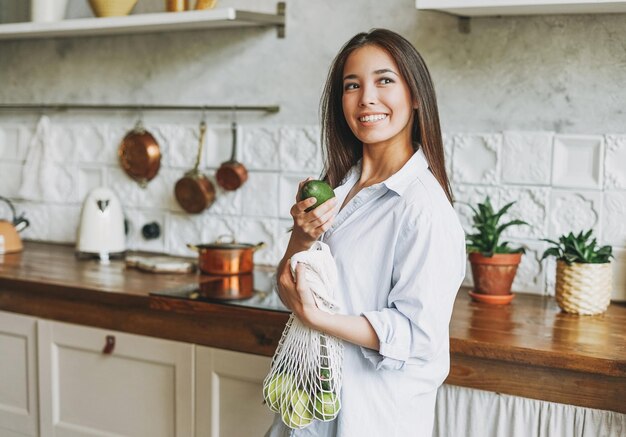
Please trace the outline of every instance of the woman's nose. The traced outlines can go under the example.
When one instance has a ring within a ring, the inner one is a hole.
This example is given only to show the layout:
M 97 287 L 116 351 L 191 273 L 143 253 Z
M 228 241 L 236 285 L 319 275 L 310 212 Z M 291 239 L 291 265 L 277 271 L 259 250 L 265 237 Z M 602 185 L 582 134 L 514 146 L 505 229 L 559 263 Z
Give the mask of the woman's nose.
M 376 91 L 375 87 L 369 86 L 362 86 L 361 91 L 362 89 L 361 97 L 359 102 L 360 106 L 366 106 L 374 104 L 377 102 L 377 98 Z

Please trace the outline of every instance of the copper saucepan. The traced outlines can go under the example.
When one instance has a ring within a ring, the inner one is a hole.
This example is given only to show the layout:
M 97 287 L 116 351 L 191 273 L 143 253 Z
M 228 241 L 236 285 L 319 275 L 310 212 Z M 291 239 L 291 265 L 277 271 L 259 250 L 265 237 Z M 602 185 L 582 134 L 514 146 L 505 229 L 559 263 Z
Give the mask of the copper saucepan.
M 175 197 L 180 206 L 187 212 L 196 214 L 201 212 L 212 205 L 215 200 L 215 188 L 209 179 L 199 171 L 200 160 L 206 131 L 206 124 L 203 120 L 200 125 L 200 134 L 199 139 L 198 152 L 194 168 L 185 174 L 182 178 L 178 180 L 175 186 Z
M 226 235 L 221 235 L 215 243 L 197 245 L 187 244 L 190 249 L 197 251 L 199 255 L 198 262 L 199 269 L 204 273 L 214 275 L 232 275 L 253 272 L 254 264 L 253 259 L 253 255 L 255 251 L 266 246 L 263 242 L 256 244 L 237 243 L 232 236 Z M 228 238 L 231 240 L 226 242 L 224 238 Z
M 155 177 L 160 167 L 161 154 L 159 145 L 155 139 L 144 127 L 140 119 L 136 125 L 123 139 L 118 149 L 118 154 L 121 166 L 128 175 L 139 183 L 144 188 L 149 181 Z
M 230 160 L 222 163 L 216 174 L 217 183 L 225 190 L 230 191 L 236 190 L 242 186 L 248 179 L 248 173 L 246 167 L 241 163 L 236 160 L 237 142 L 237 125 L 234 121 L 231 126 L 232 137 L 233 139 L 231 156 Z

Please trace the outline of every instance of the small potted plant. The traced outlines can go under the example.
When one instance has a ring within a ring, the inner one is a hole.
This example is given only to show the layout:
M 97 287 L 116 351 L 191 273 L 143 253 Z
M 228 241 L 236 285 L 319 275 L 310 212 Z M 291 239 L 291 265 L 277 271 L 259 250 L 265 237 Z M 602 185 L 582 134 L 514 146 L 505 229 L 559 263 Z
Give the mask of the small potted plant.
M 562 310 L 568 313 L 590 315 L 603 313 L 609 307 L 612 288 L 612 268 L 610 260 L 613 256 L 611 246 L 597 246 L 596 238 L 592 239 L 592 229 L 585 232 L 581 231 L 577 236 L 571 232 L 567 235 L 562 235 L 558 242 L 548 239 L 543 239 L 553 245 L 543 253 L 542 260 L 549 256 L 555 256 L 557 260 L 556 283 L 555 291 L 557 303 Z
M 509 203 L 495 212 L 488 196 L 483 203 L 478 203 L 478 210 L 469 204 L 473 212 L 473 224 L 478 232 L 467 235 L 467 245 L 474 283 L 474 290 L 470 292 L 470 296 L 475 300 L 482 302 L 498 304 L 505 304 L 510 302 L 514 296 L 511 292 L 511 287 L 523 254 L 525 250 L 521 247 L 515 248 L 509 247 L 509 242 L 500 240 L 502 232 L 509 227 L 517 225 L 529 225 L 524 221 L 515 219 L 499 225 L 500 220 L 503 216 L 515 202 Z

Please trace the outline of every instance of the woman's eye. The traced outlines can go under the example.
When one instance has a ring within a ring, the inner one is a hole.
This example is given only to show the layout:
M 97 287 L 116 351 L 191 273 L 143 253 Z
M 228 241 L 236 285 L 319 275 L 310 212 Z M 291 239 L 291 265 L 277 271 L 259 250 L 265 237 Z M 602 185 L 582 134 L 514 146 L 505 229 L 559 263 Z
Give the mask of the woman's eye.
M 394 83 L 394 81 L 390 78 L 384 77 L 379 80 L 379 82 L 382 84 L 387 84 Z
M 355 83 L 346 83 L 344 86 L 344 91 L 351 90 L 358 88 L 358 85 Z

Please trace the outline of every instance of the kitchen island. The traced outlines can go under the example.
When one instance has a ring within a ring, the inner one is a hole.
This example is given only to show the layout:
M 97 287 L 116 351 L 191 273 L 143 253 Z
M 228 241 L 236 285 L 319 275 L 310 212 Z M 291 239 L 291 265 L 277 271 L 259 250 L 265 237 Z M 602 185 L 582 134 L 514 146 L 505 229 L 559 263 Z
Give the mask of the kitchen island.
M 197 274 L 152 274 L 126 268 L 123 261 L 112 261 L 107 265 L 92 261 L 80 261 L 75 258 L 73 247 L 40 243 L 26 243 L 23 253 L 2 255 L 0 261 L 0 311 L 33 316 L 40 319 L 64 322 L 268 357 L 273 354 L 288 316 L 288 312 L 238 305 L 177 299 L 149 295 L 152 292 L 203 280 Z M 604 315 L 589 317 L 580 317 L 561 313 L 552 298 L 520 294 L 508 306 L 494 306 L 471 302 L 466 289 L 461 289 L 456 300 L 450 328 L 451 369 L 447 384 L 560 403 L 626 413 L 624 398 L 626 391 L 626 306 L 613 303 Z

